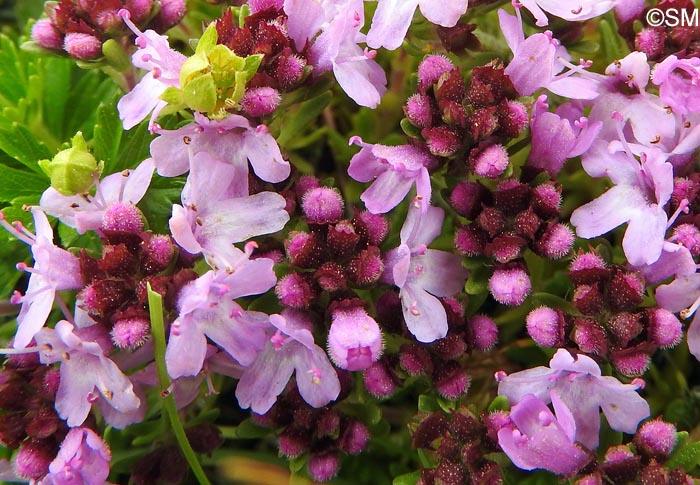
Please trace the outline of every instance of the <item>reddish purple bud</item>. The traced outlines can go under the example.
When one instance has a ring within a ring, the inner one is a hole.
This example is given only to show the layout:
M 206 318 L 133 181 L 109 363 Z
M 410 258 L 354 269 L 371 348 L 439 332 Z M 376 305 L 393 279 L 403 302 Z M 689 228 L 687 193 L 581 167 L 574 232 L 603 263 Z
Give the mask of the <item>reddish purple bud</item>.
M 467 350 L 467 344 L 461 334 L 448 333 L 445 337 L 436 341 L 431 345 L 434 351 L 443 359 L 456 359 L 462 357 Z
M 505 411 L 496 411 L 483 416 L 482 420 L 486 428 L 486 434 L 494 443 L 498 443 L 498 431 L 504 427 L 511 424 L 509 413 Z
M 643 52 L 649 60 L 654 60 L 662 54 L 663 52 L 666 39 L 665 29 L 662 27 L 658 27 L 654 28 L 645 28 L 636 34 L 634 41 L 635 49 L 636 51 Z
M 122 243 L 115 245 L 104 244 L 102 249 L 103 253 L 102 259 L 98 261 L 98 268 L 112 276 L 128 276 L 133 274 L 137 267 L 137 261 L 135 257 L 125 244 Z
M 133 289 L 128 287 L 122 280 L 116 280 L 106 279 L 96 281 L 82 290 L 80 297 L 84 308 L 93 317 L 101 318 L 110 315 L 115 312 L 118 308 L 132 297 L 134 293 Z
M 249 4 L 251 11 L 253 14 L 269 9 L 273 9 L 277 11 L 283 8 L 283 0 L 250 0 Z
M 314 278 L 321 289 L 325 291 L 331 292 L 342 290 L 347 288 L 345 273 L 343 267 L 337 263 L 333 262 L 327 262 L 322 264 L 320 268 L 314 273 Z
M 310 190 L 304 194 L 302 201 L 302 209 L 309 223 L 316 224 L 326 224 L 338 222 L 342 218 L 344 207 L 344 202 L 341 195 L 337 190 L 326 187 L 320 187 Z
M 649 321 L 647 329 L 649 341 L 654 344 L 662 348 L 669 348 L 674 347 L 681 342 L 683 335 L 682 324 L 674 314 L 667 310 L 658 307 L 646 310 Z
M 428 128 L 433 126 L 436 114 L 436 110 L 431 101 L 430 97 L 422 94 L 414 94 L 406 100 L 406 104 L 403 109 L 405 115 L 412 124 L 420 128 Z
M 141 266 L 143 271 L 149 274 L 158 273 L 166 269 L 169 265 L 175 253 L 175 246 L 169 235 L 153 235 L 149 234 L 142 243 L 142 257 Z
M 305 69 L 307 65 L 307 61 L 303 58 L 297 55 L 289 53 L 288 55 L 281 55 L 278 59 L 277 66 L 275 72 L 275 76 L 281 87 L 286 91 L 293 89 L 300 83 L 301 83 L 306 73 Z
M 446 157 L 454 154 L 461 147 L 462 141 L 461 137 L 456 131 L 445 125 L 441 125 L 433 128 L 425 128 L 420 132 L 427 144 L 428 149 L 430 153 L 436 156 Z
M 460 485 L 467 483 L 463 466 L 461 463 L 454 461 L 446 460 L 442 460 L 436 468 L 434 477 L 436 485 Z
M 291 231 L 284 243 L 287 256 L 293 266 L 307 269 L 317 267 L 323 258 L 323 248 L 314 233 L 309 233 L 301 231 Z
M 436 83 L 442 75 L 451 71 L 455 68 L 451 61 L 445 57 L 440 55 L 429 55 L 424 58 L 419 65 L 418 70 L 418 81 L 420 89 L 425 90 L 430 86 Z
M 643 300 L 643 296 L 645 287 L 645 283 L 641 274 L 634 272 L 628 272 L 620 270 L 614 273 L 612 280 L 608 287 L 608 295 L 611 308 L 618 311 L 635 309 Z
M 54 434 L 59 429 L 61 422 L 53 407 L 53 403 L 47 403 L 37 399 L 32 399 L 29 404 L 29 409 L 25 417 L 25 430 L 28 437 L 33 438 L 42 439 L 47 438 Z
M 641 315 L 626 312 L 622 312 L 612 316 L 607 323 L 607 328 L 615 344 L 621 347 L 626 347 L 630 341 L 639 335 L 643 329 L 641 322 Z
M 454 188 L 450 196 L 450 203 L 458 214 L 468 219 L 473 220 L 480 212 L 487 192 L 484 186 L 477 182 L 460 182 Z
M 686 247 L 691 253 L 694 256 L 700 255 L 700 230 L 693 224 L 681 224 L 674 228 L 671 240 L 672 240 Z
M 130 13 L 132 22 L 139 24 L 148 18 L 151 13 L 154 4 L 154 0 L 126 0 L 126 8 Z
M 432 374 L 433 364 L 429 352 L 422 346 L 414 344 L 405 344 L 401 346 L 399 357 L 399 364 L 402 370 L 413 376 Z
M 352 259 L 347 265 L 348 276 L 353 283 L 359 286 L 368 286 L 378 282 L 385 268 L 380 251 L 376 246 L 370 246 L 365 250 L 361 251 L 358 256 Z
M 363 376 L 364 385 L 368 393 L 379 399 L 386 398 L 392 395 L 396 390 L 397 384 L 392 372 L 384 361 L 382 360 L 374 363 L 364 371 Z
M 467 124 L 468 126 L 468 130 L 474 140 L 484 140 L 491 136 L 498 128 L 498 117 L 496 107 L 492 106 L 489 107 L 476 109 L 469 117 Z
M 506 223 L 506 219 L 501 211 L 492 207 L 484 207 L 483 209 L 476 219 L 478 226 L 488 233 L 489 237 L 494 237 L 499 234 L 505 229 Z
M 507 151 L 501 144 L 493 144 L 479 150 L 477 154 L 475 149 L 470 153 L 469 160 L 472 170 L 478 176 L 494 179 L 498 178 L 506 169 L 509 163 L 509 159 Z
M 476 50 L 480 49 L 481 45 L 478 39 L 473 33 L 477 26 L 476 24 L 461 24 L 459 23 L 451 27 L 437 26 L 437 33 L 444 48 L 450 52 L 459 53 L 465 49 Z
M 303 309 L 308 307 L 317 295 L 307 280 L 300 273 L 292 272 L 279 280 L 275 288 L 275 292 L 282 304 L 291 308 Z
M 403 321 L 402 304 L 399 295 L 393 291 L 387 291 L 378 298 L 376 305 L 376 311 L 377 319 L 383 329 L 396 333 L 401 333 L 404 320 Z
M 543 221 L 529 207 L 528 209 L 517 214 L 514 220 L 514 228 L 516 232 L 530 240 L 534 239 Z
M 540 254 L 550 259 L 560 259 L 568 254 L 573 246 L 575 238 L 573 233 L 570 228 L 560 223 L 556 223 L 549 226 L 541 237 L 536 243 L 536 248 Z
M 581 351 L 589 354 L 604 355 L 607 350 L 607 342 L 605 330 L 594 320 L 586 318 L 577 318 L 574 322 L 574 330 L 572 338 Z
M 580 477 L 574 483 L 574 485 L 603 485 L 603 481 L 600 473 L 596 471 L 594 473 Z
M 662 465 L 657 463 L 656 461 L 652 461 L 648 465 L 643 467 L 639 472 L 636 482 L 643 485 L 670 484 L 669 477 L 669 470 Z M 687 481 L 682 485 L 688 485 Z M 693 483 L 692 478 L 690 483 Z
M 38 19 L 32 28 L 31 33 L 31 37 L 37 44 L 46 49 L 53 50 L 60 50 L 63 46 L 63 39 L 60 33 L 56 29 L 48 18 Z
M 632 377 L 643 375 L 646 371 L 651 361 L 650 356 L 642 350 L 634 348 L 624 350 L 624 351 L 612 353 L 609 358 L 611 362 L 617 371 L 624 375 Z
M 470 383 L 470 379 L 465 370 L 457 361 L 449 361 L 434 372 L 434 384 L 439 394 L 446 399 L 455 400 L 467 393 Z
M 572 302 L 577 309 L 582 313 L 586 315 L 593 315 L 597 314 L 602 310 L 604 303 L 604 298 L 597 284 L 591 285 L 581 284 L 576 287 L 572 296 Z
M 323 452 L 321 453 L 315 453 L 310 456 L 308 462 L 308 467 L 309 473 L 314 480 L 322 482 L 328 481 L 335 477 L 338 472 L 340 465 L 340 460 L 338 454 L 333 452 Z
M 466 93 L 466 87 L 459 68 L 455 68 L 448 73 L 440 77 L 436 85 L 435 92 L 435 96 L 438 102 L 438 106 L 442 109 L 442 104 L 446 101 L 452 101 L 458 103 L 462 103 Z
M 274 112 L 281 102 L 281 97 L 278 91 L 270 87 L 260 87 L 258 88 L 252 88 L 247 90 L 240 102 L 241 110 L 247 115 L 256 117 L 265 116 Z
M 328 335 L 328 349 L 330 357 L 338 367 L 352 371 L 364 370 L 378 360 L 383 348 L 382 334 L 375 320 L 370 317 L 361 306 L 348 308 L 338 307 L 332 312 L 332 321 Z
M 310 176 L 302 176 L 295 182 L 295 189 L 297 197 L 300 203 L 303 199 L 304 195 L 309 191 L 316 188 L 320 187 L 320 182 L 316 177 Z
M 113 343 L 118 347 L 124 349 L 134 350 L 142 346 L 148 340 L 150 333 L 150 321 L 145 318 L 126 318 L 118 320 L 115 324 L 111 332 L 111 338 Z
M 497 262 L 505 264 L 520 257 L 527 241 L 519 236 L 509 232 L 495 238 L 484 246 L 484 253 L 489 257 L 494 258 Z
M 338 438 L 340 431 L 340 416 L 337 410 L 331 409 L 323 409 L 315 421 L 315 434 L 316 438 L 330 437 L 334 440 Z
M 119 16 L 117 10 L 112 9 L 110 10 L 104 10 L 99 13 L 96 18 L 96 23 L 99 28 L 103 31 L 112 34 L 117 34 L 124 25 L 123 19 Z
M 109 206 L 105 212 L 102 224 L 103 230 L 138 234 L 142 232 L 144 227 L 142 214 L 134 204 L 117 202 Z
M 343 257 L 352 254 L 355 250 L 361 238 L 356 232 L 354 225 L 348 220 L 341 220 L 336 224 L 328 227 L 328 233 L 326 238 L 326 242 L 331 254 L 337 257 Z
M 516 180 L 505 180 L 499 183 L 493 194 L 494 198 L 494 206 L 499 209 L 505 214 L 511 216 L 513 216 L 529 207 L 532 191 L 528 185 L 521 183 Z
M 533 189 L 532 198 L 532 207 L 537 214 L 544 218 L 554 217 L 558 216 L 562 200 L 560 189 L 556 186 L 550 183 L 543 183 Z
M 512 268 L 510 269 L 496 269 L 491 277 L 489 281 L 489 290 L 494 299 L 500 303 L 511 306 L 517 306 L 523 303 L 530 292 L 531 288 L 531 283 L 528 275 L 522 268 Z
M 38 480 L 45 476 L 48 472 L 49 465 L 54 459 L 58 451 L 58 448 L 53 439 L 31 439 L 22 443 L 22 445 L 14 460 L 14 468 L 17 475 L 23 478 L 33 480 Z
M 307 433 L 292 427 L 288 427 L 279 435 L 279 443 L 278 445 L 280 454 L 287 458 L 294 458 L 299 456 L 306 451 L 307 451 L 310 443 L 310 439 Z
M 500 130 L 506 137 L 513 138 L 517 138 L 520 134 L 527 126 L 529 122 L 529 115 L 526 107 L 518 101 L 504 100 L 499 105 L 498 112 L 498 122 Z
M 489 317 L 482 315 L 476 315 L 468 320 L 468 326 L 467 335 L 472 348 L 482 351 L 489 351 L 494 347 L 498 339 L 498 328 L 494 320 Z
M 366 448 L 370 437 L 370 433 L 367 427 L 359 421 L 353 419 L 347 425 L 338 443 L 339 449 L 345 453 L 352 455 L 356 455 L 362 453 Z
M 461 102 L 459 102 L 448 100 L 441 101 L 439 106 L 442 116 L 442 121 L 447 124 L 455 128 L 464 129 L 468 126 L 468 114 L 466 109 Z
M 615 483 L 626 483 L 635 480 L 640 467 L 640 457 L 631 451 L 629 444 L 624 444 L 611 447 L 607 450 L 601 467 L 602 471 Z
M 674 424 L 663 421 L 659 418 L 645 422 L 638 430 L 633 441 L 638 450 L 648 457 L 654 458 L 659 461 L 663 462 L 669 457 L 676 445 L 677 441 L 676 428 Z
M 373 214 L 367 211 L 356 212 L 355 216 L 352 221 L 356 231 L 361 237 L 361 243 L 378 246 L 382 243 L 388 234 L 389 228 L 389 223 L 386 217 L 380 214 Z
M 610 270 L 606 268 L 606 265 L 602 258 L 595 252 L 579 252 L 570 265 L 570 274 L 572 281 L 576 284 L 593 284 L 607 279 L 610 274 Z
M 472 257 L 478 256 L 483 254 L 487 237 L 485 233 L 474 225 L 471 224 L 466 226 L 462 226 L 458 228 L 455 237 L 454 245 L 456 250 L 462 255 Z
M 186 435 L 189 442 L 193 449 L 196 453 L 205 454 L 211 453 L 223 443 L 223 438 L 222 433 L 219 427 L 211 423 L 201 423 L 188 427 L 186 430 Z
M 159 32 L 165 32 L 179 23 L 180 23 L 186 12 L 185 0 L 159 0 L 161 8 L 149 25 L 150 27 Z
M 102 56 L 102 42 L 94 36 L 89 34 L 76 32 L 70 32 L 65 37 L 63 46 L 65 50 L 72 57 L 81 60 L 92 60 Z
M 538 345 L 546 347 L 563 347 L 564 341 L 565 321 L 562 312 L 545 306 L 542 306 L 530 312 L 526 318 L 526 327 L 529 335 Z

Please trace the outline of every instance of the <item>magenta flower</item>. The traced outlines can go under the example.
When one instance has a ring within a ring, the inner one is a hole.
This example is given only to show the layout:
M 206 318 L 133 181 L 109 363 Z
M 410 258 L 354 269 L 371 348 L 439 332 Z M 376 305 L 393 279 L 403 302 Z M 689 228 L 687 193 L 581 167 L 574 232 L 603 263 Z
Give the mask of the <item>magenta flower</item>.
M 360 182 L 366 183 L 374 180 L 373 184 L 361 194 L 361 199 L 370 212 L 376 214 L 385 213 L 397 206 L 405 197 L 415 182 L 417 195 L 415 202 L 420 205 L 422 212 L 427 211 L 431 197 L 431 188 L 428 168 L 437 163 L 435 159 L 430 153 L 410 145 L 390 146 L 364 143 L 359 136 L 355 136 L 350 139 L 350 144 L 355 144 L 362 147 L 361 151 L 352 157 L 347 173 L 354 179 Z
M 536 20 L 536 25 L 541 27 L 548 25 L 548 20 L 545 14 L 546 12 L 569 21 L 580 21 L 590 19 L 602 15 L 610 10 L 618 3 L 625 3 L 612 0 L 578 0 L 574 1 L 546 0 L 517 0 L 520 5 L 526 8 L 532 13 Z
M 507 376 L 497 375 L 500 380 L 498 394 L 507 397 L 511 403 L 519 403 L 531 394 L 546 403 L 552 402 L 552 390 L 556 393 L 572 414 L 576 432 L 576 440 L 590 449 L 595 449 L 599 442 L 600 414 L 601 407 L 612 429 L 628 433 L 634 433 L 639 422 L 650 415 L 650 408 L 646 401 L 636 392 L 640 386 L 636 384 L 623 384 L 613 377 L 601 375 L 601 370 L 594 360 L 584 355 L 572 356 L 566 349 L 559 349 L 550 362 L 550 367 L 539 367 L 518 372 Z
M 187 58 L 182 54 L 170 48 L 167 37 L 159 34 L 152 30 L 141 31 L 130 21 L 130 14 L 128 10 L 122 9 L 119 14 L 127 25 L 136 35 L 135 43 L 139 47 L 132 57 L 132 62 L 135 67 L 149 71 L 133 89 L 119 100 L 117 107 L 125 130 L 132 128 L 142 121 L 152 112 L 148 127 L 153 128 L 158 115 L 167 104 L 160 97 L 168 87 L 179 87 L 179 80 L 181 67 Z
M 37 208 L 32 208 L 36 235 L 30 232 L 19 223 L 10 225 L 4 220 L 4 216 L 0 211 L 0 225 L 18 239 L 30 245 L 35 267 L 29 267 L 22 262 L 17 265 L 18 269 L 29 272 L 30 276 L 26 293 L 22 296 L 17 291 L 12 298 L 12 303 L 22 304 L 17 320 L 18 327 L 13 344 L 14 348 L 24 349 L 45 324 L 53 306 L 57 291 L 81 289 L 83 285 L 78 258 L 53 244 L 53 230 L 45 214 Z
M 49 465 L 49 474 L 42 479 L 41 483 L 48 485 L 71 485 L 75 484 L 90 485 L 105 485 L 109 472 L 109 463 L 111 459 L 111 452 L 100 436 L 90 429 L 78 427 L 70 430 L 62 442 L 58 455 Z
M 385 47 L 390 50 L 398 48 L 404 40 L 410 26 L 416 8 L 420 7 L 421 12 L 430 22 L 446 27 L 453 27 L 466 12 L 469 0 L 453 0 L 446 2 L 437 2 L 433 0 L 378 0 L 377 8 L 374 15 L 370 29 L 367 35 L 367 44 L 373 48 Z
M 379 359 L 383 348 L 382 334 L 376 321 L 368 315 L 362 306 L 346 306 L 340 305 L 332 310 L 332 322 L 328 334 L 328 351 L 335 364 L 340 368 L 355 371 L 363 370 Z
M 526 394 L 510 411 L 511 424 L 503 427 L 498 431 L 498 444 L 515 465 L 523 470 L 544 469 L 560 475 L 572 476 L 592 459 L 584 450 L 575 444 L 576 436 L 576 423 L 571 411 L 554 391 L 550 391 L 550 398 L 556 413 L 556 417 L 542 400 L 531 394 Z
M 674 281 L 669 284 L 659 286 L 656 290 L 656 299 L 659 306 L 672 312 L 680 312 L 681 317 L 685 319 L 693 316 L 693 319 L 687 329 L 687 341 L 690 352 L 694 355 L 696 359 L 700 360 L 700 313 L 696 312 L 700 304 L 700 273 L 694 273 L 677 277 Z
M 446 336 L 448 327 L 446 312 L 438 297 L 447 297 L 458 293 L 463 287 L 467 277 L 467 271 L 462 267 L 460 256 L 442 251 L 426 249 L 428 245 L 440 234 L 445 211 L 437 207 L 429 206 L 424 214 L 415 205 L 411 205 L 401 231 L 401 245 L 386 254 L 386 262 L 383 280 L 400 288 L 400 297 L 405 321 L 410 332 L 421 342 L 432 342 Z
M 268 322 L 268 316 L 263 313 L 243 310 L 233 299 L 263 293 L 273 287 L 276 282 L 272 260 L 261 258 L 253 260 L 247 259 L 253 247 L 248 247 L 246 256 L 238 250 L 239 256 L 231 268 L 232 272 L 220 271 L 209 271 L 184 287 L 181 291 L 177 303 L 179 315 L 170 328 L 170 335 L 166 351 L 166 361 L 168 372 L 173 379 L 183 376 L 196 376 L 202 369 L 207 352 L 207 337 L 215 343 L 243 366 L 251 365 L 265 345 L 265 332 Z
M 182 193 L 183 206 L 173 204 L 173 214 L 169 222 L 172 235 L 176 242 L 188 252 L 194 254 L 203 253 L 208 263 L 214 268 L 233 268 L 240 256 L 240 251 L 232 245 L 258 235 L 273 233 L 282 229 L 289 219 L 289 214 L 285 211 L 286 201 L 281 195 L 271 192 L 263 192 L 250 196 L 242 190 L 242 180 L 247 180 L 247 175 L 242 179 L 235 166 L 217 161 L 204 152 L 198 152 L 193 159 L 193 165 Z
M 255 413 L 264 414 L 271 408 L 291 377 L 295 373 L 297 386 L 302 397 L 310 406 L 317 408 L 322 407 L 338 397 L 340 390 L 340 384 L 336 372 L 322 348 L 316 345 L 312 334 L 313 326 L 307 315 L 301 311 L 285 310 L 282 315 L 270 315 L 269 322 L 272 326 L 268 328 L 266 345 L 255 360 L 243 373 L 236 389 L 236 396 L 241 407 L 246 408 L 250 407 Z
M 675 55 L 671 55 L 655 66 L 652 81 L 659 86 L 660 97 L 664 104 L 670 107 L 676 114 L 685 115 L 692 112 L 700 112 L 700 87 L 697 83 L 700 79 L 700 59 L 693 57 L 686 59 L 678 59 Z
M 189 170 L 193 159 L 199 152 L 204 152 L 212 159 L 222 163 L 227 163 L 236 167 L 241 186 L 241 192 L 248 196 L 248 160 L 256 175 L 265 181 L 274 183 L 284 181 L 290 175 L 290 165 L 282 156 L 276 141 L 264 125 L 254 126 L 244 117 L 232 114 L 222 120 L 211 120 L 199 113 L 195 113 L 194 122 L 172 131 L 160 130 L 159 135 L 151 144 L 150 149 L 158 174 L 167 177 L 175 177 L 183 174 Z
M 69 427 L 80 426 L 86 419 L 93 404 L 97 403 L 106 421 L 112 426 L 121 428 L 130 423 L 117 423 L 109 417 L 113 414 L 130 413 L 139 408 L 140 402 L 129 379 L 105 353 L 112 349 L 107 332 L 100 324 L 74 331 L 73 325 L 64 320 L 57 323 L 55 329 L 45 328 L 35 335 L 35 339 L 40 350 L 40 359 L 43 364 L 51 364 L 60 362 L 60 381 L 56 396 L 55 406 L 60 417 L 66 420 Z
M 63 223 L 74 228 L 81 234 L 89 230 L 97 230 L 102 227 L 106 213 L 109 209 L 117 204 L 135 205 L 143 198 L 150 184 L 154 168 L 154 161 L 149 158 L 140 163 L 135 169 L 109 175 L 97 184 L 94 195 L 75 195 L 69 196 L 63 195 L 51 187 L 44 191 L 40 200 L 40 207 L 49 214 L 56 217 Z

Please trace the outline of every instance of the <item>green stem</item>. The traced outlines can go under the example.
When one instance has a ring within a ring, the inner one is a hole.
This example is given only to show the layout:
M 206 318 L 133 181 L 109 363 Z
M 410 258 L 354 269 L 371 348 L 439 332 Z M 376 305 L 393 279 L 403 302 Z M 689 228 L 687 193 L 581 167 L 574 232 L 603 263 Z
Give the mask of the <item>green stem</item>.
M 184 429 L 180 421 L 172 393 L 168 391 L 171 383 L 166 367 L 165 356 L 165 336 L 162 301 L 161 295 L 153 291 L 148 283 L 148 297 L 151 326 L 154 341 L 155 359 L 159 383 L 163 400 L 163 407 L 170 421 L 174 433 L 182 452 L 199 483 L 203 485 L 211 485 L 188 440 Z

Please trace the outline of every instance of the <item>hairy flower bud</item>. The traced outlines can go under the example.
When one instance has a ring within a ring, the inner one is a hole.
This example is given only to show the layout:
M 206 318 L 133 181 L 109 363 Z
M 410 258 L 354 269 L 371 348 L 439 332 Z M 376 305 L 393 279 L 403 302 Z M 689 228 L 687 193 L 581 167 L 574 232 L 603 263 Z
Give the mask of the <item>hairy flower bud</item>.
M 367 369 L 372 363 L 377 361 L 382 351 L 383 345 L 382 334 L 375 320 L 368 315 L 363 308 L 359 306 L 348 308 L 338 306 L 332 312 L 332 321 L 328 336 L 328 351 L 334 363 L 341 368 L 354 371 Z

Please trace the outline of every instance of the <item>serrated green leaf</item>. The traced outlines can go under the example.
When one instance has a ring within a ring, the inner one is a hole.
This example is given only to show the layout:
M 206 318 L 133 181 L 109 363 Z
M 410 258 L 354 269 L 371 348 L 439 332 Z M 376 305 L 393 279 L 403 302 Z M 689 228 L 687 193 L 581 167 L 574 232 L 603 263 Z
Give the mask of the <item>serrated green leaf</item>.
M 26 97 L 26 75 L 21 64 L 17 47 L 14 41 L 4 34 L 0 36 L 0 75 L 3 79 L 0 83 L 0 95 L 7 103 L 15 103 L 20 99 Z
M 108 174 L 114 173 L 128 167 L 121 165 L 121 161 L 117 156 L 123 131 L 121 122 L 116 107 L 117 97 L 106 103 L 101 103 L 97 110 L 95 127 L 93 137 L 93 152 L 96 159 L 105 162 L 105 173 Z
M 52 158 L 53 155 L 43 142 L 38 141 L 28 128 L 18 123 L 13 123 L 9 130 L 0 130 L 0 149 L 8 155 L 38 174 L 45 176 L 43 172 L 38 165 L 38 161 L 42 159 Z
M 48 182 L 45 176 L 41 176 L 34 172 L 30 172 L 22 170 L 17 170 L 6 166 L 2 168 L 2 177 L 0 177 L 0 201 L 5 202 L 9 202 L 19 197 L 35 196 L 38 199 L 40 195 L 48 186 Z
M 42 61 L 43 72 L 42 79 L 42 86 L 43 114 L 44 122 L 49 131 L 62 139 L 73 134 L 65 132 L 65 112 L 71 85 L 71 76 L 73 68 L 73 64 L 69 59 L 55 58 L 44 58 Z
M 285 147 L 297 137 L 320 115 L 323 110 L 330 102 L 333 96 L 329 90 L 320 95 L 302 103 L 296 112 L 290 112 L 286 119 L 291 121 L 283 124 L 277 141 L 280 147 Z M 293 123 L 291 120 L 293 116 Z
M 155 136 L 149 133 L 147 123 L 143 123 L 128 131 L 123 133 L 122 138 L 117 157 L 124 168 L 134 168 L 142 161 L 150 156 L 150 143 Z
M 392 485 L 415 485 L 420 478 L 420 471 L 417 471 L 409 473 L 397 477 L 393 480 Z
M 71 135 L 79 131 L 83 133 L 87 139 L 92 138 L 96 115 L 97 107 L 106 99 L 111 99 L 118 89 L 114 82 L 110 79 L 105 77 L 101 71 L 97 70 L 84 72 L 79 81 L 72 87 L 67 104 L 71 108 L 66 112 L 67 117 L 64 121 L 66 125 L 64 133 Z

